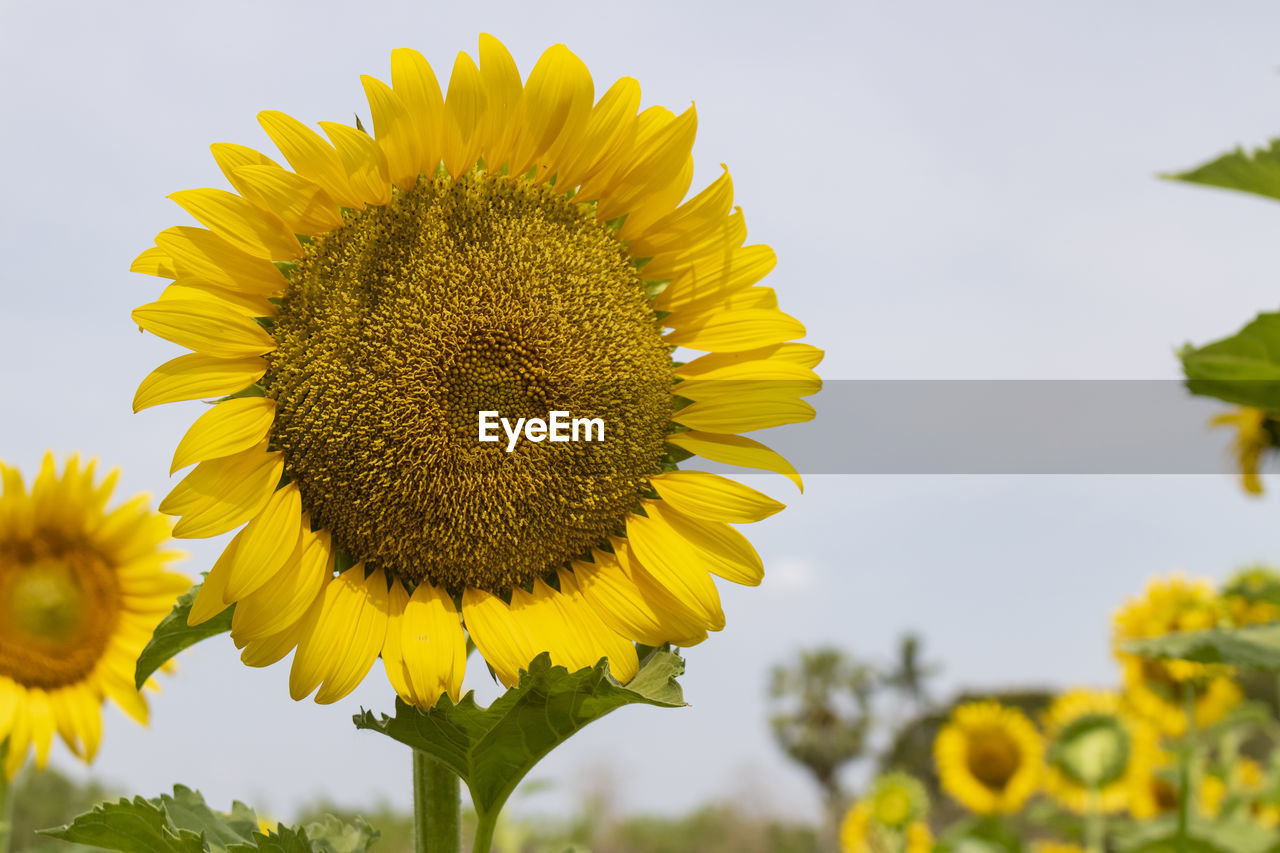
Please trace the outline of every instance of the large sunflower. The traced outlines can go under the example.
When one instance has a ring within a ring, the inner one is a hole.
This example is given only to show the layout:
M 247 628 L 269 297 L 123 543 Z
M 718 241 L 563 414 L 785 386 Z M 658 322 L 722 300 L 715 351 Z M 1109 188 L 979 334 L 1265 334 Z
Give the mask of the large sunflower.
M 1020 710 L 992 701 L 981 701 L 959 705 L 937 735 L 934 746 L 935 756 L 942 787 L 966 808 L 978 814 L 1016 813 L 1039 788 L 1043 772 L 1043 742 L 1033 723 Z
M 101 741 L 101 704 L 109 697 L 141 724 L 147 721 L 147 704 L 134 685 L 134 667 L 153 630 L 191 581 L 165 567 L 179 555 L 162 547 L 169 537 L 170 521 L 148 509 L 145 494 L 107 510 L 118 472 L 97 481 L 94 460 L 83 466 L 77 456 L 69 457 L 60 475 L 52 454 L 46 454 L 29 492 L 18 469 L 0 464 L 0 745 L 9 740 L 3 771 L 11 779 L 34 748 L 38 766 L 46 763 L 55 731 L 75 754 L 87 762 L 93 760 Z
M 547 49 L 524 82 L 503 45 L 483 35 L 477 62 L 459 53 L 444 94 L 425 58 L 408 48 L 391 53 L 391 85 L 364 76 L 374 132 L 321 121 L 325 137 L 279 111 L 258 118 L 292 170 L 243 145 L 215 144 L 213 156 L 236 192 L 187 189 L 170 197 L 205 227 L 170 227 L 132 268 L 173 280 L 158 300 L 134 311 L 139 326 L 194 351 L 168 362 L 142 381 L 134 407 L 220 396 L 176 448 L 173 470 L 197 464 L 160 506 L 178 517 L 178 537 L 212 537 L 244 525 L 208 575 L 190 618 L 196 624 L 235 603 L 232 636 L 250 666 L 273 664 L 294 649 L 290 693 L 330 703 L 354 689 L 381 654 L 392 685 L 404 700 L 429 708 L 443 692 L 457 697 L 464 668 L 464 629 L 503 684 L 511 685 L 538 652 L 573 670 L 608 658 L 613 676 L 625 683 L 638 669 L 634 643 L 694 645 L 726 622 L 712 576 L 754 586 L 764 576 L 759 556 L 729 523 L 761 520 L 783 506 L 732 479 L 674 467 L 690 454 L 800 477 L 782 456 L 737 433 L 811 419 L 820 350 L 795 342 L 805 331 L 759 282 L 776 262 L 768 246 L 749 245 L 728 172 L 681 205 L 691 183 L 696 112 L 639 107 L 639 85 L 623 77 L 596 100 L 589 70 L 562 44 Z M 546 440 L 556 413 L 583 420 L 583 441 Z M 686 363 L 672 361 L 675 346 L 705 353 Z
M 1171 632 L 1200 630 L 1217 626 L 1221 613 L 1221 605 L 1211 584 L 1206 581 L 1191 581 L 1178 574 L 1169 578 L 1151 580 L 1143 597 L 1131 600 L 1115 614 L 1113 621 L 1113 652 L 1121 666 L 1126 699 L 1135 711 L 1167 735 L 1180 736 L 1187 731 L 1186 699 L 1188 691 L 1194 704 L 1195 725 L 1203 727 L 1217 721 L 1241 700 L 1242 694 L 1228 667 L 1177 660 L 1152 660 L 1124 651 L 1123 645 L 1130 640 L 1157 637 Z
M 1110 691 L 1081 689 L 1067 692 L 1056 698 L 1045 714 L 1044 721 L 1048 743 L 1045 788 L 1054 799 L 1077 813 L 1122 811 L 1128 807 L 1131 794 L 1138 778 L 1146 778 L 1158 750 L 1158 736 L 1153 728 L 1127 713 L 1118 694 Z

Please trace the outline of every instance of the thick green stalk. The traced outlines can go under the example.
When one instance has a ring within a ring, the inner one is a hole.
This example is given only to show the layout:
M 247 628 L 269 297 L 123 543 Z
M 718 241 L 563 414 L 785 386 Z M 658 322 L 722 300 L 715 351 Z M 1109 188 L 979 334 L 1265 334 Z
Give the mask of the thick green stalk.
M 13 796 L 12 787 L 7 779 L 4 767 L 9 748 L 8 739 L 0 741 L 0 853 L 8 853 L 11 847 L 13 803 Z
M 478 819 L 476 833 L 471 853 L 490 853 L 497 824 L 497 812 L 477 815 Z
M 1085 833 L 1086 849 L 1091 853 L 1105 853 L 1106 820 L 1105 815 L 1101 807 L 1101 797 L 1098 789 L 1093 787 L 1088 796 L 1088 807 L 1085 819 Z
M 461 808 L 460 779 L 451 770 L 419 750 L 413 751 L 415 853 L 461 853 Z
M 1189 835 L 1188 831 L 1192 784 L 1192 766 L 1196 735 L 1195 702 L 1195 690 L 1191 681 L 1186 681 L 1183 686 L 1184 710 L 1187 720 L 1186 736 L 1179 753 L 1179 791 L 1177 821 L 1177 853 L 1186 853 L 1189 849 Z

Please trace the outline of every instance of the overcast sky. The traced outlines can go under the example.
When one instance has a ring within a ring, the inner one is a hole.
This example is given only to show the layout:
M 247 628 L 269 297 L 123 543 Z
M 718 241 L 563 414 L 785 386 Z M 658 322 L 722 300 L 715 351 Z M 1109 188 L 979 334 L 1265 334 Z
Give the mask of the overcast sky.
M 768 282 L 829 355 L 820 372 L 830 379 L 1176 379 L 1175 346 L 1219 338 L 1278 300 L 1280 205 L 1157 180 L 1155 172 L 1191 166 L 1237 143 L 1258 144 L 1280 131 L 1280 9 L 1273 3 L 1078 2 L 614 3 L 247 2 L 0 3 L 0 139 L 6 203 L 0 208 L 0 457 L 32 472 L 43 449 L 82 450 L 123 468 L 122 491 L 166 492 L 169 454 L 200 404 L 166 406 L 133 416 L 128 406 L 139 379 L 175 350 L 130 324 L 129 310 L 159 293 L 159 281 L 126 271 L 160 229 L 186 220 L 164 195 L 179 188 L 222 185 L 206 146 L 213 140 L 268 145 L 253 116 L 277 108 L 309 121 L 367 115 L 358 75 L 386 76 L 392 47 L 418 47 L 445 78 L 457 50 L 474 51 L 478 32 L 498 34 L 526 72 L 544 47 L 563 40 L 591 67 L 600 91 L 622 74 L 639 78 L 648 104 L 698 105 L 697 187 L 729 165 L 753 241 L 772 244 L 781 261 Z M 760 589 L 723 588 L 728 628 L 688 654 L 685 710 L 626 709 L 580 734 L 535 772 L 554 786 L 520 804 L 525 811 L 562 810 L 605 774 L 613 779 L 620 809 L 675 812 L 714 798 L 767 790 L 780 813 L 815 815 L 817 794 L 769 742 L 763 699 L 766 667 L 803 647 L 832 642 L 869 656 L 888 656 L 902 630 L 918 629 L 945 672 L 942 685 L 1109 684 L 1115 676 L 1107 651 L 1108 613 L 1150 576 L 1178 569 L 1218 578 L 1245 561 L 1280 560 L 1280 506 L 1245 499 L 1227 476 L 813 476 L 802 499 L 781 477 L 750 479 L 793 506 L 749 531 L 770 573 Z M 217 805 L 239 796 L 283 816 L 317 796 L 359 807 L 383 798 L 409 805 L 409 758 L 399 746 L 348 724 L 358 707 L 390 709 L 392 694 L 380 675 L 327 709 L 287 699 L 287 667 L 247 670 L 223 637 L 196 648 L 153 704 L 154 725 L 145 732 L 111 710 L 96 776 L 149 796 L 178 781 L 201 788 Z M 190 543 L 189 574 L 208 567 L 223 541 Z M 490 697 L 495 692 L 477 665 L 468 683 Z

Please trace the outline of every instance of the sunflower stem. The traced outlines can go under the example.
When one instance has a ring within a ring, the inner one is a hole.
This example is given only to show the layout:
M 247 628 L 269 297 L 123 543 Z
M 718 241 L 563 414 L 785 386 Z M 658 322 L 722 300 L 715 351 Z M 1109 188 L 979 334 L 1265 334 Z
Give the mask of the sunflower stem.
M 1085 822 L 1085 833 L 1086 849 L 1091 853 L 1105 853 L 1106 819 L 1101 806 L 1101 797 L 1099 788 L 1095 787 L 1089 791 L 1088 806 Z
M 0 853 L 6 853 L 10 850 L 13 821 L 13 792 L 4 767 L 8 756 L 9 744 L 7 738 L 0 741 Z
M 413 750 L 413 756 L 415 853 L 461 853 L 461 801 L 459 777 L 449 769 L 420 750 Z
M 1186 737 L 1179 754 L 1179 791 L 1177 821 L 1177 853 L 1189 853 L 1189 836 L 1188 831 L 1192 781 L 1192 764 L 1196 733 L 1194 684 L 1189 680 L 1183 686 L 1184 711 L 1187 720 Z

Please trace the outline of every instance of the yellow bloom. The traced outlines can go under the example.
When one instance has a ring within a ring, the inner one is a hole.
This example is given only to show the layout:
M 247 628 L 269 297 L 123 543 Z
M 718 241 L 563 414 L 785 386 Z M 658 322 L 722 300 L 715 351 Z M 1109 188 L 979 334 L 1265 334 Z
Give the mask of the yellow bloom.
M 1250 495 L 1261 495 L 1264 491 L 1259 475 L 1261 456 L 1274 445 L 1269 427 L 1270 419 L 1265 411 L 1243 406 L 1213 417 L 1209 422 L 1211 427 L 1226 426 L 1236 428 L 1236 433 L 1231 449 L 1240 472 L 1243 487 Z
M 899 827 L 886 826 L 877 820 L 874 813 L 875 805 L 871 800 L 864 800 L 854 804 L 846 814 L 840 829 L 841 853 L 928 853 L 934 849 L 934 838 L 927 824 L 922 820 L 913 820 Z
M 33 748 L 38 766 L 46 764 L 55 731 L 76 756 L 89 763 L 97 753 L 101 735 L 101 706 L 108 697 L 140 723 L 147 723 L 148 707 L 134 685 L 135 663 L 153 630 L 191 581 L 165 568 L 178 554 L 161 548 L 168 541 L 170 521 L 148 510 L 146 495 L 106 509 L 119 473 L 114 471 L 97 483 L 94 460 L 83 466 L 77 456 L 70 457 L 59 475 L 53 454 L 46 454 L 29 492 L 19 471 L 0 462 L 0 742 L 10 742 L 2 773 L 12 779 Z
M 942 787 L 966 808 L 978 814 L 1016 813 L 1039 787 L 1043 771 L 1043 742 L 1031 721 L 1019 710 L 991 701 L 979 701 L 958 706 L 939 733 L 934 745 L 934 750 Z
M 1266 598 L 1264 594 L 1280 588 L 1280 574 L 1264 566 L 1256 566 L 1236 572 L 1223 586 L 1222 597 L 1232 624 L 1239 627 L 1272 623 L 1280 620 L 1280 606 Z
M 1243 698 L 1239 687 L 1232 681 L 1230 668 L 1178 660 L 1148 660 L 1123 650 L 1123 645 L 1131 640 L 1157 637 L 1171 632 L 1200 630 L 1216 626 L 1219 621 L 1219 604 L 1211 584 L 1206 581 L 1190 581 L 1180 575 L 1151 581 L 1143 598 L 1131 600 L 1116 613 L 1113 622 L 1113 653 L 1121 666 L 1126 700 L 1135 712 L 1152 723 L 1164 734 L 1178 736 L 1187 731 L 1184 694 L 1189 689 L 1194 696 L 1196 725 L 1204 727 L 1220 719 Z
M 1120 696 L 1114 692 L 1081 689 L 1064 693 L 1055 700 L 1045 714 L 1046 737 L 1049 743 L 1045 787 L 1051 796 L 1070 810 L 1082 814 L 1092 811 L 1114 812 L 1126 809 L 1136 778 L 1145 775 L 1158 747 L 1158 737 L 1155 730 L 1123 711 Z
M 1167 752 L 1159 751 L 1153 757 L 1152 761 L 1146 764 L 1141 773 L 1136 773 L 1131 779 L 1131 787 L 1129 799 L 1129 811 L 1132 817 L 1138 820 L 1145 820 L 1175 811 L 1178 805 L 1177 771 L 1171 756 Z
M 1034 844 L 1032 848 L 1033 853 L 1088 853 L 1085 849 L 1074 844 L 1048 841 L 1041 841 Z
M 174 282 L 132 316 L 141 327 L 194 351 L 166 363 L 142 381 L 134 409 L 180 400 L 225 397 L 196 421 L 175 451 L 174 470 L 196 464 L 160 506 L 177 517 L 176 537 L 209 537 L 243 526 L 210 572 L 190 617 L 194 625 L 235 603 L 232 637 L 248 665 L 269 666 L 294 650 L 290 694 L 331 703 L 354 689 L 381 654 L 392 686 L 405 701 L 429 708 L 444 693 L 458 697 L 465 660 L 464 628 L 499 679 L 509 686 L 542 650 L 571 670 L 608 658 L 613 676 L 626 683 L 638 669 L 634 643 L 694 645 L 725 625 L 714 577 L 754 586 L 764 577 L 761 559 L 731 523 L 757 522 L 783 506 L 726 477 L 673 468 L 686 455 L 800 476 L 779 454 L 738 433 L 810 419 L 821 351 L 797 342 L 805 328 L 778 308 L 774 290 L 757 284 L 775 265 L 771 248 L 749 244 L 727 172 L 687 201 L 697 115 L 653 106 L 638 114 L 639 85 L 623 77 L 598 98 L 584 64 L 561 44 L 547 50 L 523 82 L 505 46 L 483 35 L 477 62 L 460 53 L 444 92 L 423 56 L 405 48 L 391 53 L 391 85 L 364 76 L 374 132 L 321 121 L 325 137 L 281 112 L 258 115 L 291 170 L 249 147 L 219 143 L 212 153 L 236 193 L 201 188 L 170 196 L 205 227 L 170 227 L 132 267 Z M 584 440 L 556 440 L 555 413 L 584 421 Z M 682 365 L 670 358 L 676 346 L 705 353 Z
M 1202 777 L 1199 792 L 1199 809 L 1203 817 L 1214 819 L 1221 817 L 1225 811 L 1234 811 L 1238 805 L 1243 805 L 1254 819 L 1264 826 L 1273 827 L 1280 823 L 1280 809 L 1263 798 L 1267 788 L 1267 773 L 1257 762 L 1247 758 L 1237 758 L 1225 778 L 1221 771 L 1207 773 Z

